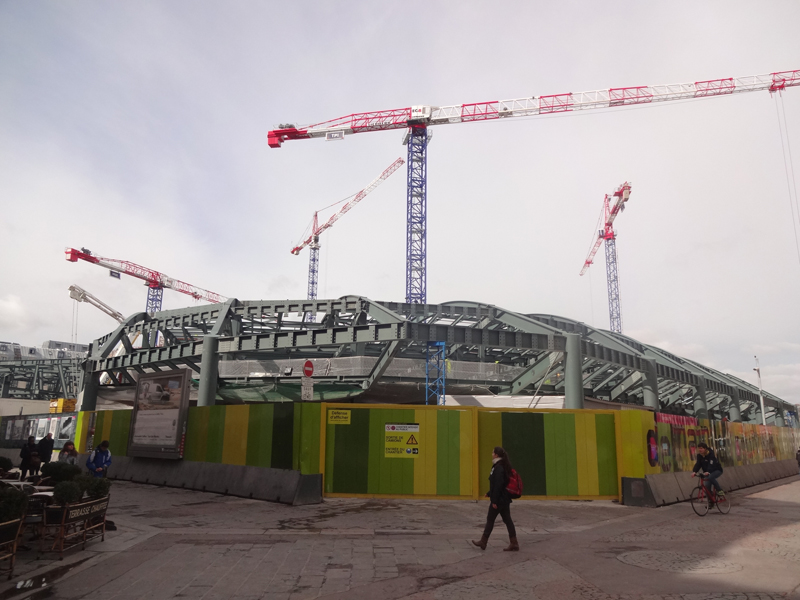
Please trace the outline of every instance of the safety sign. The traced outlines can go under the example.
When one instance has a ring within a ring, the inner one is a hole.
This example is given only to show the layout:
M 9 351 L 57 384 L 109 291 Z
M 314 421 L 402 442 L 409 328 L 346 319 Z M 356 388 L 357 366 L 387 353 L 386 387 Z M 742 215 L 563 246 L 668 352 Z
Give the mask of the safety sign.
M 387 423 L 385 426 L 385 458 L 417 458 L 421 455 L 420 432 L 418 423 Z
M 346 410 L 328 409 L 328 424 L 338 425 L 336 424 L 345 425 L 351 425 L 351 410 Z

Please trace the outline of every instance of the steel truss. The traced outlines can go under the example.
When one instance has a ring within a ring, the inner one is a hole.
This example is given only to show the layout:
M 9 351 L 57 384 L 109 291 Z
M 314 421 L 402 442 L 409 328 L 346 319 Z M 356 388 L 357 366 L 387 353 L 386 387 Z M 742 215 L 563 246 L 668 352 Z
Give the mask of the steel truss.
M 0 361 L 0 397 L 39 400 L 49 400 L 59 398 L 76 398 L 79 389 L 81 374 L 80 359 L 37 359 L 32 360 Z
M 205 336 L 217 337 L 221 380 L 267 381 L 275 385 L 299 386 L 302 360 L 315 360 L 315 382 L 353 389 L 352 395 L 371 394 L 383 386 L 425 388 L 430 342 L 437 342 L 448 365 L 447 382 L 448 394 L 527 394 L 564 395 L 568 361 L 578 359 L 585 396 L 620 403 L 644 405 L 647 392 L 657 399 L 659 410 L 678 410 L 689 415 L 739 402 L 742 413 L 758 399 L 757 389 L 746 382 L 617 333 L 595 329 L 579 322 L 550 315 L 516 313 L 496 306 L 466 302 L 432 304 L 376 302 L 363 297 L 351 296 L 331 300 L 251 301 L 228 300 L 225 304 L 213 304 L 151 314 L 135 313 L 111 333 L 93 342 L 86 371 L 96 385 L 104 372 L 109 386 L 128 386 L 139 373 L 182 367 L 199 374 Z M 580 356 L 570 358 L 566 352 L 567 335 L 580 335 Z M 793 407 L 767 392 L 764 399 L 772 406 Z M 319 322 L 306 322 L 304 314 L 323 315 Z M 141 347 L 132 347 L 129 339 L 141 339 Z
M 431 404 L 444 405 L 445 401 L 446 362 L 445 355 L 446 343 L 442 341 L 432 341 L 427 343 L 426 362 L 426 392 L 425 405 Z

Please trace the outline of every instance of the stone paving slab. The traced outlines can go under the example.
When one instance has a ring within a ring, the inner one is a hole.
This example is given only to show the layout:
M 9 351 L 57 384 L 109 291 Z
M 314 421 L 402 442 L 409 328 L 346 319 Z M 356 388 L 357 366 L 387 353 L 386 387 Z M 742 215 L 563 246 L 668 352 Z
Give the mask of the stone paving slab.
M 180 598 L 257 600 L 336 599 L 463 599 L 495 597 L 543 600 L 746 600 L 782 598 L 800 600 L 800 476 L 731 494 L 732 513 L 697 517 L 686 503 L 655 509 L 624 507 L 612 502 L 518 501 L 512 507 L 521 545 L 520 553 L 502 552 L 508 538 L 500 521 L 484 552 L 468 541 L 479 537 L 486 509 L 486 502 L 334 499 L 313 507 L 292 507 L 219 495 L 116 482 L 110 516 L 120 529 L 107 535 L 107 541 L 68 557 L 68 561 L 80 561 L 54 584 L 32 592 L 51 599 L 135 600 Z M 22 558 L 21 569 L 44 569 L 45 562 Z M 0 591 L 1 595 L 26 578 L 20 577 Z

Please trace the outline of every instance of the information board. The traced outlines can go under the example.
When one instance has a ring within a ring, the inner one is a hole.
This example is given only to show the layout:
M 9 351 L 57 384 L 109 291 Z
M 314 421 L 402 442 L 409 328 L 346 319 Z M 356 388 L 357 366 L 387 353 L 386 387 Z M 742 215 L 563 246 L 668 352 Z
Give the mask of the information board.
M 420 428 L 418 423 L 387 423 L 385 426 L 385 458 L 418 458 L 421 452 L 420 435 Z
M 188 409 L 188 399 L 189 371 L 184 368 L 169 371 L 141 374 L 137 384 L 128 450 L 128 456 L 176 459 L 182 458 L 183 440 Z

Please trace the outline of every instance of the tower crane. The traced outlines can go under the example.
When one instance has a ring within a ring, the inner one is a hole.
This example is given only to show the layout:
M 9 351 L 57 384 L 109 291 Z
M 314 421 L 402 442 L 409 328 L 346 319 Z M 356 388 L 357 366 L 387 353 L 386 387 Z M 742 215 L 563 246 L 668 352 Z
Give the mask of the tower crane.
M 629 182 L 625 182 L 613 193 L 611 199 L 607 193 L 604 200 L 601 216 L 603 220 L 603 228 L 598 231 L 597 238 L 584 263 L 580 276 L 584 274 L 593 263 L 594 258 L 601 244 L 605 241 L 606 268 L 610 327 L 612 332 L 622 333 L 622 321 L 620 305 L 619 282 L 616 245 L 616 235 L 613 227 L 613 223 L 619 213 L 623 211 L 631 192 L 631 186 Z M 611 204 L 613 197 L 613 207 Z
M 189 295 L 198 300 L 205 300 L 212 303 L 220 303 L 225 302 L 227 298 L 218 294 L 178 280 L 154 270 L 128 261 L 101 257 L 84 248 L 78 250 L 68 247 L 65 251 L 67 261 L 72 262 L 82 260 L 108 269 L 118 277 L 120 272 L 145 281 L 148 288 L 146 311 L 150 313 L 157 312 L 161 310 L 164 289 L 171 289 Z
M 761 75 L 662 85 L 626 87 L 575 93 L 568 93 L 444 106 L 416 105 L 404 108 L 358 113 L 306 126 L 285 123 L 268 132 L 268 146 L 278 148 L 287 140 L 322 138 L 329 140 L 343 140 L 346 135 L 367 132 L 406 129 L 408 183 L 407 188 L 406 303 L 425 303 L 427 291 L 426 273 L 427 201 L 427 147 L 429 139 L 427 128 L 434 125 L 465 123 L 515 117 L 528 117 L 583 110 L 611 108 L 660 102 L 713 97 L 753 91 L 779 92 L 789 87 L 800 85 L 800 69 Z
M 123 323 L 125 319 L 123 315 L 97 298 L 97 297 L 76 285 L 72 285 L 68 288 L 70 293 L 71 298 L 79 302 L 85 302 L 97 308 L 120 323 Z
M 291 250 L 292 254 L 299 255 L 300 251 L 307 246 L 310 247 L 307 298 L 312 299 L 317 299 L 319 260 L 319 252 L 320 248 L 319 237 L 322 232 L 330 228 L 343 215 L 351 209 L 403 165 L 405 161 L 401 158 L 398 158 L 364 189 L 359 192 L 337 212 L 330 217 L 327 222 L 320 226 L 318 218 L 318 211 L 314 212 L 311 235 L 304 241 Z M 307 312 L 303 318 L 307 322 L 313 320 L 314 316 Z

